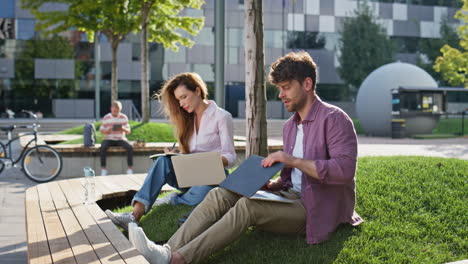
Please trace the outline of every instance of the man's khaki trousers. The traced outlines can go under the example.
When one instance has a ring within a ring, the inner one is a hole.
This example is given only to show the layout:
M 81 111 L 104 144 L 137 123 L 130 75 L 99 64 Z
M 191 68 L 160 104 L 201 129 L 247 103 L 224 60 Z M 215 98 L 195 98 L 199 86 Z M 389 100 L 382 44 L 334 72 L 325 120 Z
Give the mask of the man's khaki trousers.
M 222 188 L 215 188 L 209 192 L 205 199 L 197 206 L 186 221 L 171 238 L 168 243 L 172 251 L 176 251 L 181 254 L 188 263 L 199 262 L 213 253 L 225 247 L 237 239 L 251 226 L 255 226 L 260 229 L 267 231 L 286 234 L 305 234 L 306 214 L 305 209 L 300 199 L 300 194 L 291 190 L 275 193 L 289 199 L 294 200 L 293 204 L 268 201 L 254 200 L 248 199 L 239 195 Z

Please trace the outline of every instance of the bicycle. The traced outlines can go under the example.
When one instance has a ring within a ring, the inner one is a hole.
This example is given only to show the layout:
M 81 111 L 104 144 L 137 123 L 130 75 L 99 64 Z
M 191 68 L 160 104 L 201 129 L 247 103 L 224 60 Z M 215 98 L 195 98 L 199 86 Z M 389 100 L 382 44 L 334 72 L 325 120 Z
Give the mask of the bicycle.
M 7 170 L 13 167 L 17 167 L 17 164 L 21 162 L 21 167 L 25 175 L 32 180 L 39 183 L 51 181 L 59 175 L 62 169 L 63 164 L 61 155 L 52 147 L 45 145 L 38 145 L 38 128 L 41 126 L 34 121 L 32 125 L 20 126 L 13 125 L 0 127 L 0 130 L 8 134 L 8 141 L 5 145 L 0 141 L 0 175 L 3 170 Z M 24 147 L 21 151 L 20 155 L 15 159 L 12 154 L 12 143 L 20 138 L 29 135 L 33 135 L 33 137 Z M 33 132 L 29 132 L 12 139 L 12 131 L 16 128 L 28 128 L 33 129 Z M 33 113 L 28 111 L 23 111 L 31 116 L 37 120 L 37 116 Z M 34 144 L 30 147 L 33 142 Z

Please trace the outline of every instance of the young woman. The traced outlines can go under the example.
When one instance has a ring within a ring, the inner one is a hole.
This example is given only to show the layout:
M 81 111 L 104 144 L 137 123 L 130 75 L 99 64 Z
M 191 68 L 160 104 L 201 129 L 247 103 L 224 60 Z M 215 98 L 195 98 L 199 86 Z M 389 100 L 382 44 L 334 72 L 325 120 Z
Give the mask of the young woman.
M 195 73 L 182 73 L 167 81 L 158 95 L 166 115 L 174 126 L 176 135 L 181 153 L 213 152 L 220 152 L 224 168 L 232 165 L 236 158 L 233 140 L 233 123 L 231 114 L 217 106 L 215 102 L 207 100 L 207 87 L 199 75 Z M 143 184 L 132 200 L 133 213 L 114 213 L 110 210 L 106 210 L 107 215 L 113 223 L 127 230 L 129 222 L 134 222 L 138 223 L 142 216 L 151 209 L 153 203 L 160 204 L 165 203 L 195 205 L 201 202 L 213 186 L 195 186 L 188 189 L 179 189 L 170 157 L 159 157 L 153 164 Z M 183 194 L 173 193 L 161 199 L 156 200 L 162 188 L 166 183 L 182 191 Z M 170 151 L 166 147 L 165 152 Z

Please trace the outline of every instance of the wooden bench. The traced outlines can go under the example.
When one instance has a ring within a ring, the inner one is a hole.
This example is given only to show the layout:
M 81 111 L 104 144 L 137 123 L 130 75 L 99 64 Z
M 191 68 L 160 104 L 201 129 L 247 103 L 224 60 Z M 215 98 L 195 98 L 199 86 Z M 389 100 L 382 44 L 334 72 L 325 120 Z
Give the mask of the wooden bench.
M 134 248 L 130 242 L 121 232 L 107 217 L 103 211 L 97 204 L 83 205 L 84 185 L 84 178 L 57 181 L 41 184 L 26 190 L 25 202 L 28 257 L 29 263 L 140 263 L 148 263 L 144 257 Z M 114 197 L 123 196 L 130 190 L 138 190 L 144 180 L 145 174 L 135 174 L 133 175 L 117 175 L 97 177 L 95 187 L 97 200 Z

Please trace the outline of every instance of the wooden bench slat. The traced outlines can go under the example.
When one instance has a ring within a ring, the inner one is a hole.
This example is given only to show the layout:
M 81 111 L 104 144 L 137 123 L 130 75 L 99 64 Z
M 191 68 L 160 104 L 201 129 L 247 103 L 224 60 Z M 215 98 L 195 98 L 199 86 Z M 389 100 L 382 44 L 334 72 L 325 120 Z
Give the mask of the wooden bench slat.
M 96 200 L 99 200 L 104 198 L 107 193 L 108 195 L 111 191 L 106 185 L 101 182 L 95 182 L 95 195 Z M 86 179 L 83 177 L 77 179 L 82 186 L 85 186 L 86 184 Z
M 37 188 L 39 196 L 39 202 L 41 209 L 50 250 L 53 262 L 56 263 L 76 263 L 75 259 L 61 222 L 53 202 L 46 184 L 39 184 Z
M 107 188 L 111 191 L 104 196 L 105 197 L 113 197 L 120 196 L 128 191 L 128 188 L 125 187 L 116 182 L 113 181 L 111 177 L 109 179 L 108 177 L 110 176 L 99 176 L 95 178 L 96 184 L 101 183 L 107 187 Z
M 126 188 L 127 191 L 132 190 L 137 191 L 140 189 L 141 185 L 134 181 L 134 177 L 133 174 L 131 175 L 115 175 L 105 176 L 109 178 L 109 180 L 120 185 L 125 188 Z
M 140 187 L 142 185 L 147 175 L 145 174 L 135 174 L 134 176 L 136 177 L 132 178 L 138 182 L 136 183 L 140 183 Z
M 73 211 L 96 253 L 102 263 L 125 263 L 120 256 L 111 243 L 104 234 L 86 207 L 82 202 L 81 194 L 84 189 L 78 181 L 68 181 L 64 180 L 58 182 L 62 190 L 70 204 Z
M 105 178 L 110 176 L 96 176 L 95 181 L 95 188 L 96 200 L 121 196 L 123 196 L 121 195 L 129 190 L 126 190 L 121 186 L 111 182 L 110 180 L 101 179 L 101 178 Z M 84 177 L 80 178 L 79 177 L 79 181 L 82 186 L 86 186 L 86 180 Z
M 148 263 L 144 257 L 136 250 L 130 242 L 110 220 L 96 203 L 91 205 L 87 205 L 86 208 L 99 226 L 108 239 L 112 244 L 126 263 Z M 76 193 L 84 192 L 84 187 L 79 182 L 75 181 L 70 181 L 66 182 L 60 182 L 61 189 L 67 189 L 72 190 Z
M 56 208 L 63 225 L 65 231 L 69 242 L 77 263 L 81 263 L 85 264 L 90 263 L 101 263 L 94 250 L 81 227 L 57 182 L 50 182 L 47 186 L 52 196 Z
M 144 177 L 145 177 L 147 176 L 142 174 L 133 174 L 128 178 L 131 180 L 136 183 L 137 186 L 136 191 L 138 191 L 143 183 L 144 181 Z M 143 177 L 142 178 L 142 175 L 143 175 Z M 143 181 L 142 179 L 143 178 Z
M 50 253 L 49 246 L 47 241 L 47 237 L 39 204 L 39 200 L 37 191 L 37 187 L 32 187 L 26 190 L 25 207 L 26 224 L 27 238 L 27 246 L 28 262 L 31 264 L 39 264 L 52 263 L 52 259 Z
M 96 203 L 88 207 L 88 209 L 93 212 L 92 214 L 96 221 L 98 221 L 102 229 L 111 242 L 126 262 L 127 263 L 148 263 L 146 259 L 135 249 L 131 243 L 122 233 L 110 220 Z

